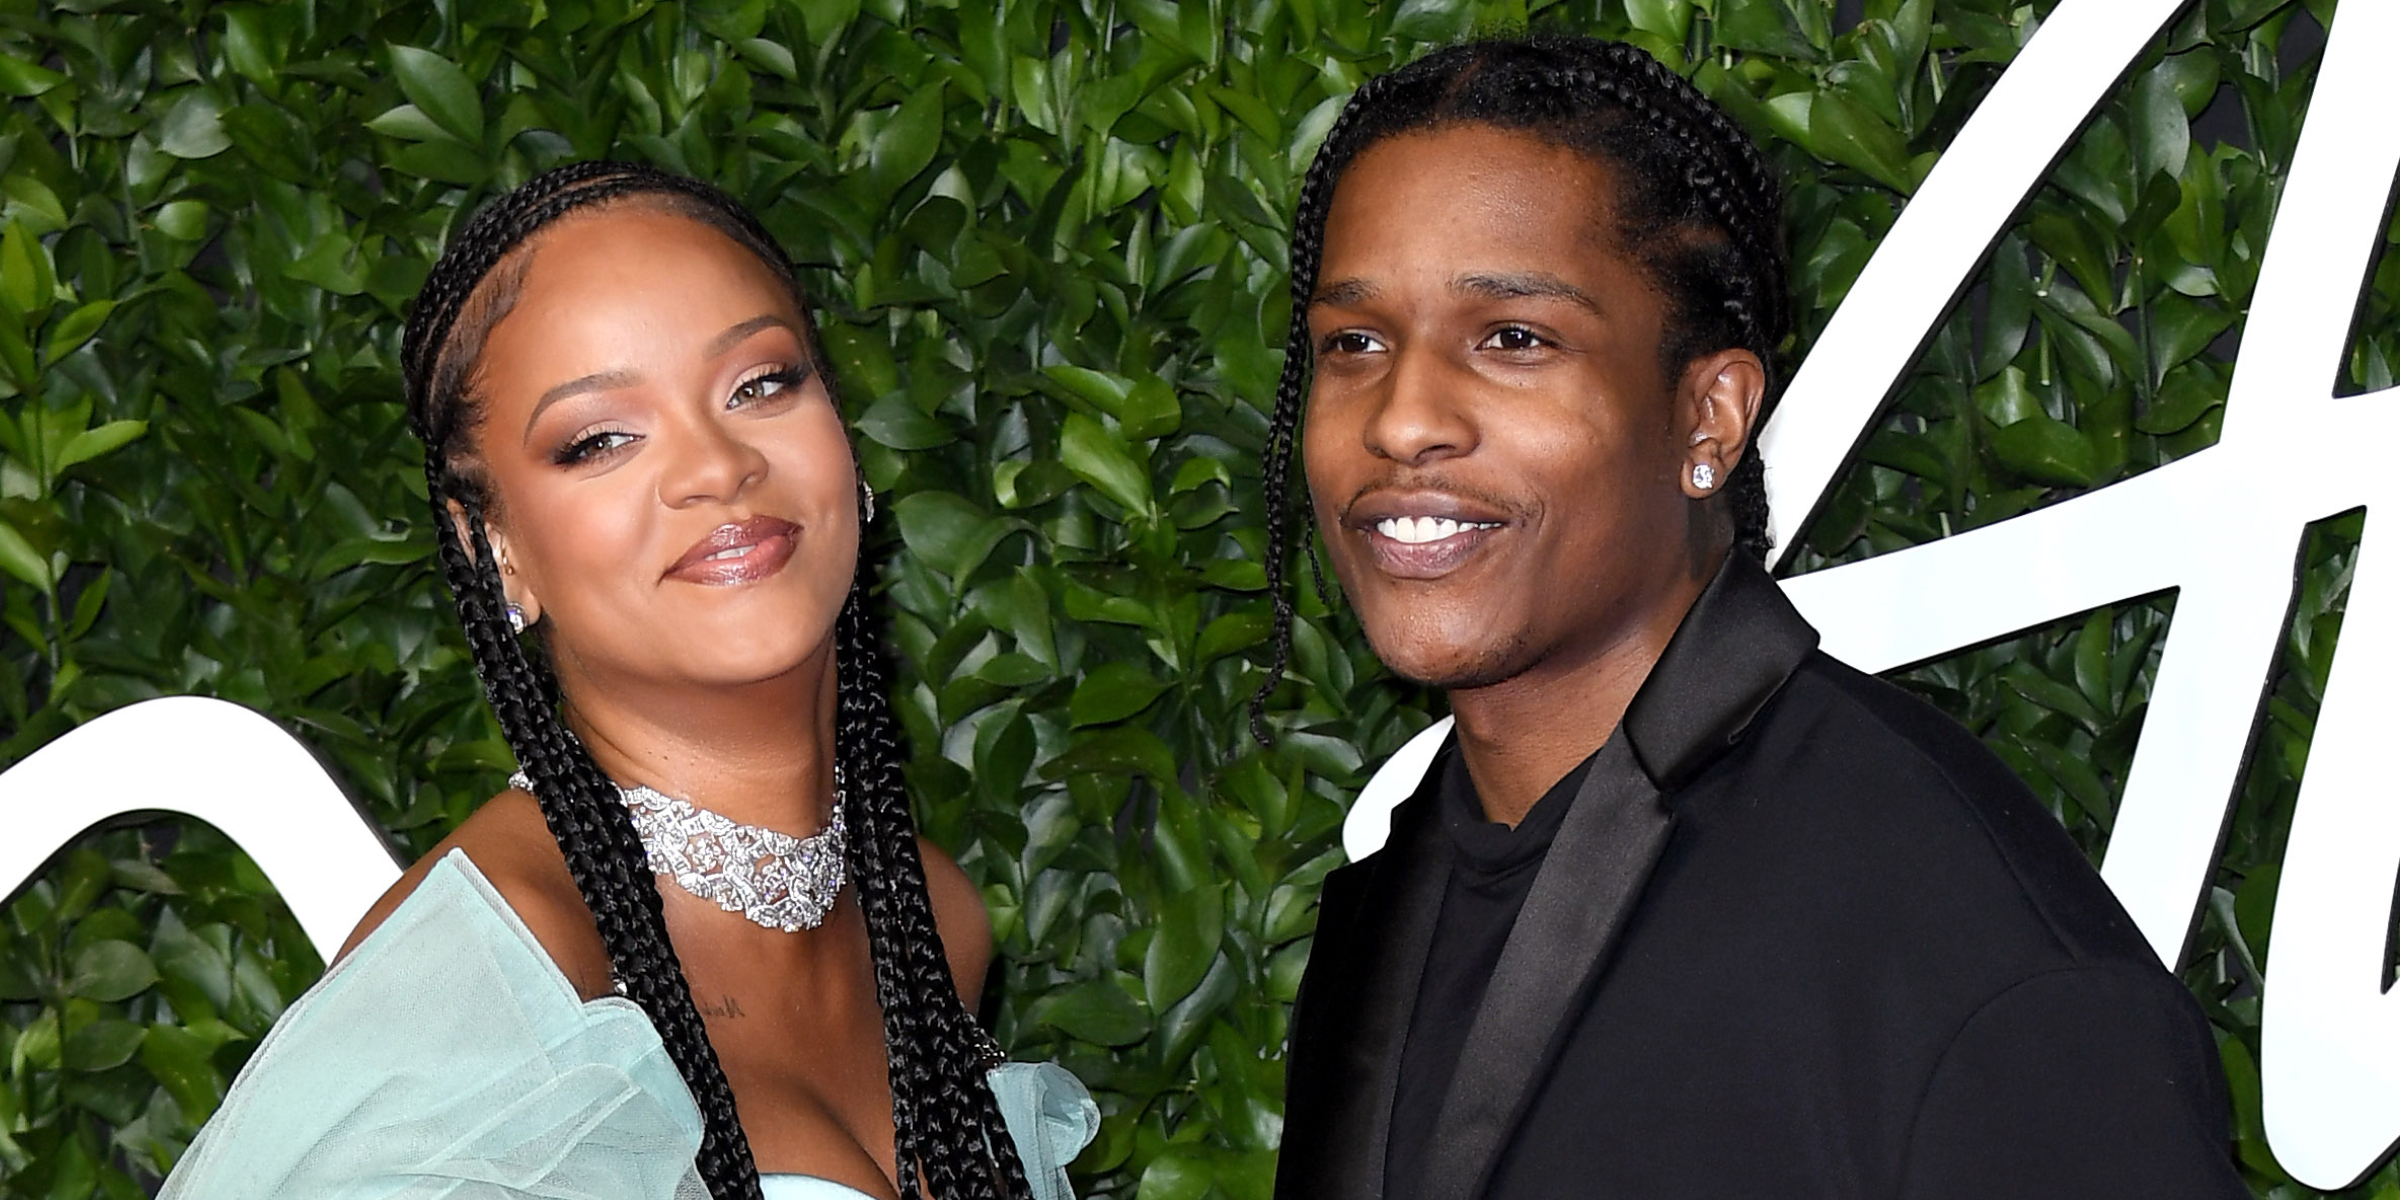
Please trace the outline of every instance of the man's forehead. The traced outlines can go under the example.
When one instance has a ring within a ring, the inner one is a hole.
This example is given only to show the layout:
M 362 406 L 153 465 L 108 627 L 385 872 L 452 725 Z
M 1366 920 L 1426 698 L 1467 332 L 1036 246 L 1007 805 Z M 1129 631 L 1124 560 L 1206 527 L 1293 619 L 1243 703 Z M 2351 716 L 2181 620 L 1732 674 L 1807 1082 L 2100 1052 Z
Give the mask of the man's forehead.
M 1547 271 L 1472 271 L 1453 274 L 1446 282 L 1446 291 L 1459 298 L 1508 299 L 1552 299 L 1566 301 L 1596 312 L 1600 306 L 1590 292 L 1561 276 Z M 1371 303 L 1386 296 L 1386 288 L 1371 277 L 1347 276 L 1323 282 L 1310 298 L 1310 306 L 1352 307 Z

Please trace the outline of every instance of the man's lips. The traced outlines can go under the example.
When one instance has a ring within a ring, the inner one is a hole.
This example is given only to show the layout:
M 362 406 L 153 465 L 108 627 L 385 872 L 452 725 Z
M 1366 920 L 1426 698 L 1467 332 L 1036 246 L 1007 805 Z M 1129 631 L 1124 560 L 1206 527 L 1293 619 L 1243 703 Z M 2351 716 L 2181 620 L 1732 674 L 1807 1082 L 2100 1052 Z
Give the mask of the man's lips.
M 1342 524 L 1364 542 L 1372 561 L 1383 574 L 1398 579 L 1431 580 L 1452 573 L 1514 523 L 1497 505 L 1448 493 L 1420 492 L 1412 493 L 1371 493 L 1354 501 Z
M 719 526 L 695 544 L 665 572 L 664 578 L 706 585 L 725 585 L 745 583 L 771 576 L 788 563 L 795 550 L 799 529 L 794 523 L 763 515 Z

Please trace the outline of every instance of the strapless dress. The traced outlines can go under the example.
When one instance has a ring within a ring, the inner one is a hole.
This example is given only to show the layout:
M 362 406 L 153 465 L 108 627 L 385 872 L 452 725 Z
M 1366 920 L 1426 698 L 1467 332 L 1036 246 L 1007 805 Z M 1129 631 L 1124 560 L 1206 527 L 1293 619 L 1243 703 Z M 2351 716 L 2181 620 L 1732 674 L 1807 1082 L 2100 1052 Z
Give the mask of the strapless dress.
M 582 999 L 517 916 L 462 852 L 452 851 L 383 924 L 286 1011 L 258 1048 L 165 1184 L 160 1200 L 252 1200 L 268 1196 L 337 1200 L 709 1200 L 693 1165 L 703 1129 L 697 1107 L 644 1012 L 627 998 Z M 1064 1167 L 1099 1129 L 1098 1109 L 1078 1080 L 1054 1064 L 1010 1063 L 991 1073 L 994 1094 L 1038 1200 L 1072 1200 Z M 856 1189 L 809 1175 L 762 1176 L 765 1200 L 862 1200 Z

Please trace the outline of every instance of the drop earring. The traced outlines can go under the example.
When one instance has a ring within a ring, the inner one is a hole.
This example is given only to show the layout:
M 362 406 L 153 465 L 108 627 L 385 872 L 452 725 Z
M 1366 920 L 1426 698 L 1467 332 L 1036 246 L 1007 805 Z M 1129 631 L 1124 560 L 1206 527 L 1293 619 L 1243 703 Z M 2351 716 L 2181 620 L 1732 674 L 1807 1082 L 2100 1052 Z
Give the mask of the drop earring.
M 1713 489 L 1715 482 L 1715 472 L 1713 466 L 1705 462 L 1693 465 L 1691 472 L 1691 481 L 1694 487 L 1704 491 Z
M 511 601 L 505 605 L 505 617 L 511 628 L 513 633 L 521 634 L 525 630 L 526 624 L 522 608 Z
M 871 485 L 861 478 L 860 485 L 862 499 L 863 521 L 870 522 L 874 519 L 876 512 L 876 501 L 875 492 Z

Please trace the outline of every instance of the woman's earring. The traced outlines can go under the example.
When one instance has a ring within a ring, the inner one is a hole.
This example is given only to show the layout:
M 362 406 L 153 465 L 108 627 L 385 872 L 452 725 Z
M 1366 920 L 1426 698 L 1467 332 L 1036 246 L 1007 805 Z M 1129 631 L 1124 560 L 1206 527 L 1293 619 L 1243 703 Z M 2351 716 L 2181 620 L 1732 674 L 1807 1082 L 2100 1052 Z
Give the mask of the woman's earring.
M 1713 489 L 1715 482 L 1715 472 L 1712 465 L 1705 463 L 1699 463 L 1692 466 L 1691 477 L 1692 484 L 1697 488 L 1704 491 Z
M 524 631 L 526 625 L 522 608 L 518 605 L 512 602 L 505 605 L 505 616 L 513 632 L 520 634 Z
M 860 485 L 862 496 L 863 520 L 870 523 L 874 518 L 876 513 L 876 503 L 875 492 L 871 485 L 862 479 Z

